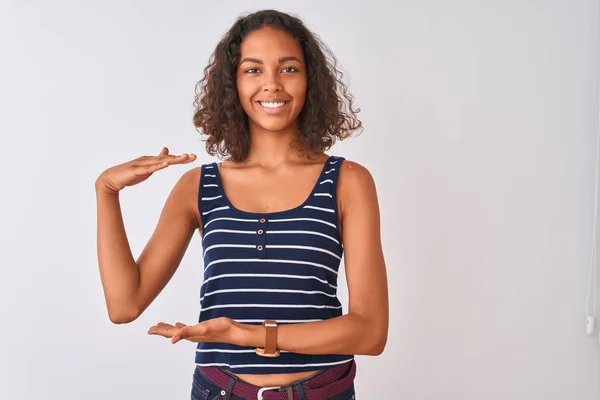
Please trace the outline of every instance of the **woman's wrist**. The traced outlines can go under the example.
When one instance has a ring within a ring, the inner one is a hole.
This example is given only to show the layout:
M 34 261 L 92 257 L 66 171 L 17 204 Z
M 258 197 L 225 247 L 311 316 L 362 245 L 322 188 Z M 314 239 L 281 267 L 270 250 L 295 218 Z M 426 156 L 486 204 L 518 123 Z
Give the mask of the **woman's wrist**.
M 95 181 L 95 190 L 97 195 L 105 195 L 103 194 L 117 196 L 119 195 L 119 191 L 115 191 L 110 189 L 109 188 L 100 178 Z
M 265 335 L 265 330 L 264 326 L 239 323 L 234 321 L 232 329 L 232 334 L 233 344 L 245 347 L 260 347 L 264 345 Z

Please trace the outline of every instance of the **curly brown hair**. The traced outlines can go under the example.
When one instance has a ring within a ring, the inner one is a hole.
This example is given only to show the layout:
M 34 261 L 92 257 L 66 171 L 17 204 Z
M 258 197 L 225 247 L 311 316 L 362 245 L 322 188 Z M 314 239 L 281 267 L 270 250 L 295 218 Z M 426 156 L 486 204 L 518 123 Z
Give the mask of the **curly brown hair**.
M 200 129 L 200 133 L 208 136 L 204 139 L 207 152 L 213 156 L 229 157 L 234 162 L 244 161 L 249 155 L 250 143 L 248 117 L 239 100 L 236 82 L 236 70 L 240 55 L 240 45 L 248 34 L 265 26 L 273 26 L 288 32 L 299 42 L 305 58 L 307 71 L 307 89 L 305 103 L 298 117 L 302 150 L 310 154 L 319 154 L 329 149 L 337 139 L 344 140 L 355 131 L 362 130 L 362 124 L 356 115 L 361 109 L 353 107 L 353 99 L 346 84 L 342 82 L 343 74 L 337 67 L 337 60 L 329 48 L 296 17 L 274 10 L 264 10 L 239 17 L 217 45 L 204 72 L 204 78 L 196 84 L 193 122 L 195 127 Z

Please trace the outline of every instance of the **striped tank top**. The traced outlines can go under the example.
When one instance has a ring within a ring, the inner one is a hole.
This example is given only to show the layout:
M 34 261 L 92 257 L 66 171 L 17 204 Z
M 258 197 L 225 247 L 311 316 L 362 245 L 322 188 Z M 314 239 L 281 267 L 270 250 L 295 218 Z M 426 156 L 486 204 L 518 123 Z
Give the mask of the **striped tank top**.
M 236 209 L 225 196 L 216 162 L 202 165 L 198 200 L 202 221 L 202 243 L 204 266 L 203 282 L 200 289 L 200 311 L 199 322 L 223 316 L 242 323 L 259 325 L 266 319 L 276 320 L 280 325 L 324 320 L 342 315 L 342 305 L 337 296 L 337 275 L 343 252 L 343 246 L 338 225 L 336 186 L 339 170 L 343 157 L 329 156 L 310 194 L 301 205 L 289 210 L 267 213 L 246 212 Z M 207 343 L 199 342 L 196 349 L 195 361 L 197 365 L 218 367 L 239 374 L 289 373 L 322 369 L 352 360 L 353 355 L 311 355 L 282 351 L 279 357 L 272 358 L 256 355 L 254 347 L 245 347 L 224 343 Z

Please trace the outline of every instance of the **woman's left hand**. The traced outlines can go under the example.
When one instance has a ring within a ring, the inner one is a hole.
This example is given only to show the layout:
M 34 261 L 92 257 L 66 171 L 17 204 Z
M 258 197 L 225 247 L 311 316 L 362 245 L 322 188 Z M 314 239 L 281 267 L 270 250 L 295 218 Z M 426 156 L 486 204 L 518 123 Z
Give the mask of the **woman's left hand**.
M 239 325 L 232 319 L 225 317 L 219 317 L 213 319 L 207 320 L 193 326 L 188 326 L 182 323 L 178 322 L 174 325 L 161 322 L 153 326 L 148 330 L 148 334 L 155 335 L 159 335 L 171 339 L 172 344 L 177 343 L 180 339 L 185 339 L 192 342 L 214 342 L 235 343 L 235 328 Z

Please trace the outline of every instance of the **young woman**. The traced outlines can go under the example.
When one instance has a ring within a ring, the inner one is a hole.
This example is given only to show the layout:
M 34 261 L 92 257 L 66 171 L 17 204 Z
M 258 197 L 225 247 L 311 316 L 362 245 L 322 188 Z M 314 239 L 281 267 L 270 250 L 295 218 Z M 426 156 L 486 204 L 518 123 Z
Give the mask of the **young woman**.
M 205 277 L 200 288 L 201 311 L 198 325 L 158 323 L 147 332 L 169 338 L 173 344 L 183 339 L 197 343 L 191 395 L 193 399 L 354 399 L 355 355 L 380 355 L 385 348 L 388 328 L 388 296 L 385 264 L 381 246 L 379 208 L 374 181 L 367 169 L 355 162 L 323 153 L 338 139 L 344 139 L 361 126 L 333 57 L 298 18 L 268 9 L 239 18 L 218 45 L 199 85 L 194 123 L 206 136 L 207 153 L 227 158 L 224 162 L 204 164 L 183 174 L 169 195 L 155 231 L 137 261 L 133 258 L 124 229 L 118 196 L 121 189 L 140 183 L 155 172 L 170 165 L 191 163 L 197 157 L 193 154 L 170 155 L 166 147 L 156 156 L 145 156 L 105 170 L 96 181 L 98 209 L 98 253 L 101 277 L 110 320 L 116 324 L 134 321 L 160 293 L 175 272 L 196 229 L 202 238 Z M 337 294 L 337 274 L 343 252 L 349 295 L 348 313 L 344 315 Z

